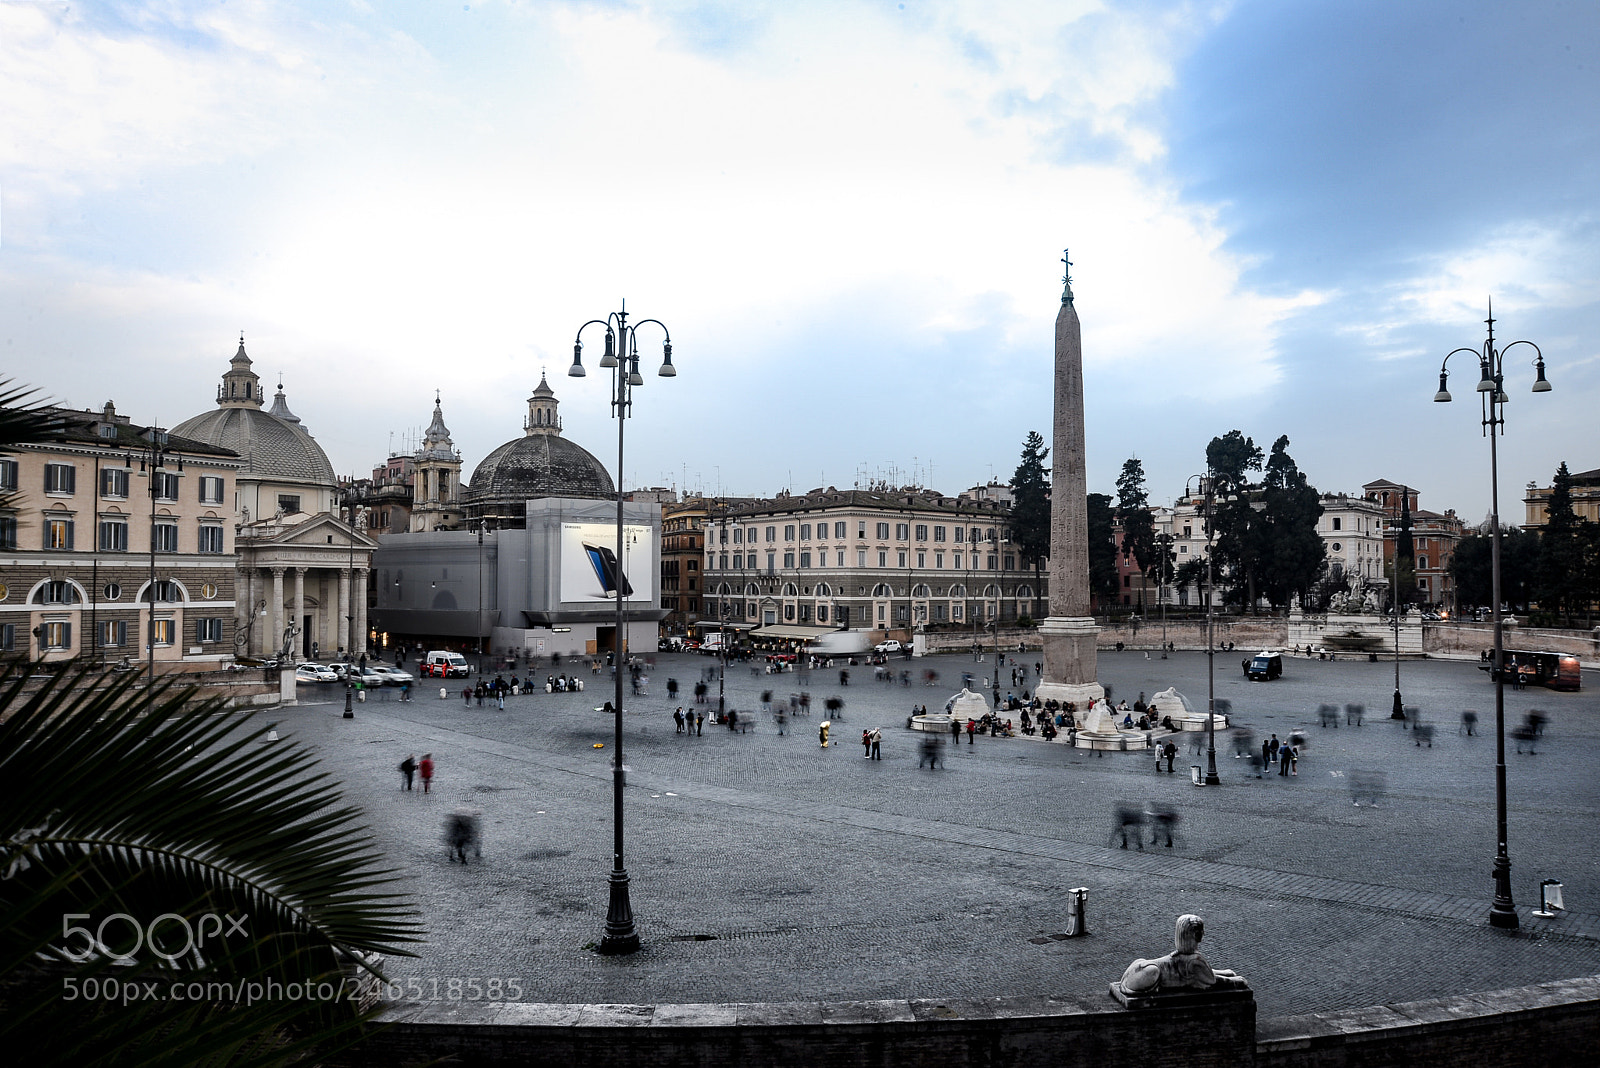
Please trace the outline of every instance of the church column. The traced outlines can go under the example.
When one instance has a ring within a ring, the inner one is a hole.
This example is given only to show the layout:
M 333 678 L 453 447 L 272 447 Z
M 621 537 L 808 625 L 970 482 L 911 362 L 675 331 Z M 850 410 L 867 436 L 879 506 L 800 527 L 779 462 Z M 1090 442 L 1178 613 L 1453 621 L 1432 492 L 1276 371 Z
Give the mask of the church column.
M 353 648 L 350 638 L 350 572 L 342 568 L 339 572 L 337 633 L 339 637 L 338 648 L 344 653 L 350 653 Z
M 274 566 L 270 568 L 272 576 L 272 592 L 269 602 L 267 619 L 270 625 L 264 641 L 269 655 L 275 655 L 280 647 L 283 623 L 284 592 L 283 581 L 285 566 Z
M 304 584 L 306 568 L 302 566 L 294 568 L 294 613 L 293 622 L 297 632 L 291 659 L 296 660 L 300 659 L 303 648 L 303 637 L 298 633 L 303 624 L 304 614 Z
M 358 655 L 367 651 L 368 643 L 368 586 L 369 568 L 357 568 L 355 572 L 355 586 L 353 593 L 355 599 L 356 635 L 354 649 Z

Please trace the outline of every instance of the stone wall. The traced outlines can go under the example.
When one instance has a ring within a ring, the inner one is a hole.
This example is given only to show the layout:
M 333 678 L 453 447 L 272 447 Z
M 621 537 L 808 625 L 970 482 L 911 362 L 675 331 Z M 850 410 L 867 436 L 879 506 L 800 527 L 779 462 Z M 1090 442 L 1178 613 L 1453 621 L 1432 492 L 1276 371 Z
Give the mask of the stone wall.
M 1600 667 L 1600 627 L 1593 631 L 1529 628 L 1511 625 L 1508 617 L 1503 639 L 1506 648 L 1523 650 L 1574 653 L 1580 656 L 1585 667 Z M 1478 658 L 1482 651 L 1493 647 L 1493 627 L 1491 623 L 1444 621 L 1424 624 L 1424 649 L 1430 655 Z
M 747 1065 L 841 1067 L 1048 1065 L 1054 1068 L 1198 1068 L 1253 1065 L 1257 1068 L 1522 1068 L 1595 1063 L 1596 1036 L 1600 1036 L 1600 975 L 1497 991 L 1259 1021 L 1250 996 L 1136 1012 L 1122 1009 L 1107 996 L 897 1000 L 834 1003 L 667 1005 L 568 1005 L 470 1002 L 398 1003 L 378 1018 L 383 1027 L 338 1063 L 400 1068 L 443 1060 L 465 1066 L 515 1065 L 599 1068 L 720 1068 Z

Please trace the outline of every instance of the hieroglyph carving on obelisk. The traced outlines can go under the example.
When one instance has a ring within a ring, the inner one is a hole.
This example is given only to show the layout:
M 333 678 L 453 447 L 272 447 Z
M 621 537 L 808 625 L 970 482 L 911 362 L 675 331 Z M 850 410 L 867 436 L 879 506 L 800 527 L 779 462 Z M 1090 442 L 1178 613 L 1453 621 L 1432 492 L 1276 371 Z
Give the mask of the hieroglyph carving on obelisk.
M 1081 329 L 1070 285 L 1070 262 L 1064 250 L 1064 290 L 1056 322 L 1054 382 L 1053 475 L 1051 498 L 1051 545 L 1049 575 L 1049 616 L 1039 627 L 1044 649 L 1044 675 L 1036 691 L 1039 698 L 1074 702 L 1080 710 L 1104 694 L 1097 677 L 1096 639 L 1099 629 L 1089 611 L 1088 529 Z

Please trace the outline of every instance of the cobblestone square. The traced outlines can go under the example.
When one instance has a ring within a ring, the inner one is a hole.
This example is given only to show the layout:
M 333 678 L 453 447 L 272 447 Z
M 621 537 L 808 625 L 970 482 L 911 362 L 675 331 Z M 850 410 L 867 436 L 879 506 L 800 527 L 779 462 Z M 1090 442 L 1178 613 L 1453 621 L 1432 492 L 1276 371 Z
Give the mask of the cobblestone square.
M 1266 1017 L 1482 990 L 1600 972 L 1599 860 L 1594 842 L 1600 795 L 1591 760 L 1600 734 L 1600 699 L 1590 677 L 1583 692 L 1506 691 L 1507 728 L 1536 708 L 1549 718 L 1536 754 L 1518 753 L 1508 737 L 1509 845 L 1521 932 L 1489 929 L 1494 843 L 1493 688 L 1472 662 L 1403 662 L 1401 691 L 1435 728 L 1430 747 L 1389 719 L 1392 664 L 1288 658 L 1282 680 L 1251 684 L 1240 678 L 1238 652 L 1216 656 L 1216 695 L 1232 702 L 1235 724 L 1256 737 L 1302 731 L 1308 742 L 1296 777 L 1254 776 L 1225 733 L 1216 740 L 1222 787 L 1195 789 L 1185 771 L 1205 758 L 1181 747 L 1177 774 L 1156 773 L 1153 753 L 1090 753 L 1019 736 L 947 747 L 944 768 L 918 768 L 920 736 L 904 729 L 913 704 L 939 711 L 966 671 L 991 672 L 966 654 L 894 662 L 915 684 L 882 683 L 860 665 L 841 687 L 837 669 L 772 675 L 729 664 L 727 704 L 756 717 L 748 734 L 713 726 L 714 681 L 703 734 L 676 734 L 666 680 L 676 678 L 685 709 L 711 658 L 658 654 L 646 695 L 625 700 L 626 858 L 642 951 L 621 959 L 592 951 L 603 930 L 611 855 L 611 718 L 596 709 L 612 696 L 609 677 L 587 674 L 585 692 L 511 697 L 503 711 L 424 686 L 409 705 L 379 693 L 344 721 L 341 694 L 302 692 L 302 705 L 270 714 L 284 736 L 313 747 L 370 815 L 373 831 L 420 904 L 431 936 L 417 959 L 390 959 L 387 970 L 409 997 L 472 998 L 492 980 L 514 1000 L 603 1004 L 1102 993 L 1132 958 L 1167 952 L 1175 915 L 1195 911 L 1207 920 L 1206 957 L 1247 977 Z M 1206 699 L 1206 656 L 1101 652 L 1100 676 L 1120 699 L 1176 686 L 1199 708 Z M 1174 805 L 1181 815 L 1175 845 L 1119 849 L 1110 832 L 1117 803 Z M 482 811 L 483 859 L 464 866 L 449 862 L 441 835 L 446 814 L 462 803 Z M 781 734 L 759 709 L 761 693 L 810 693 L 812 710 Z M 431 795 L 399 790 L 398 762 L 430 752 L 439 766 Z M 1531 916 L 1541 878 L 1560 879 L 1570 911 L 1545 921 Z M 1088 937 L 1063 939 L 1067 890 L 1088 887 Z M 1382 773 L 1387 784 L 1377 807 L 1351 804 L 1351 772 Z M 1363 702 L 1363 726 L 1319 727 L 1319 704 Z M 828 696 L 846 701 L 828 749 L 817 743 Z M 859 731 L 883 728 L 883 760 L 864 760 Z M 1460 733 L 1461 711 L 1478 711 L 1477 734 Z

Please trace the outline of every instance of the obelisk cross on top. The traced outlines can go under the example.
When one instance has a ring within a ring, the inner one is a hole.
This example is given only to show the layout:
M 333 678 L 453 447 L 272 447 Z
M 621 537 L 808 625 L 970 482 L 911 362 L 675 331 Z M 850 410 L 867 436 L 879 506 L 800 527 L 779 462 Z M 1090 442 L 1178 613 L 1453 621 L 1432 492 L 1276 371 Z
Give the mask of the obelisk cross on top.
M 1072 265 L 1068 255 L 1069 250 L 1064 249 L 1061 261 L 1065 266 L 1063 279 L 1064 287 L 1064 291 L 1062 297 L 1062 304 L 1072 304 L 1073 298 L 1070 286 L 1070 268 Z

